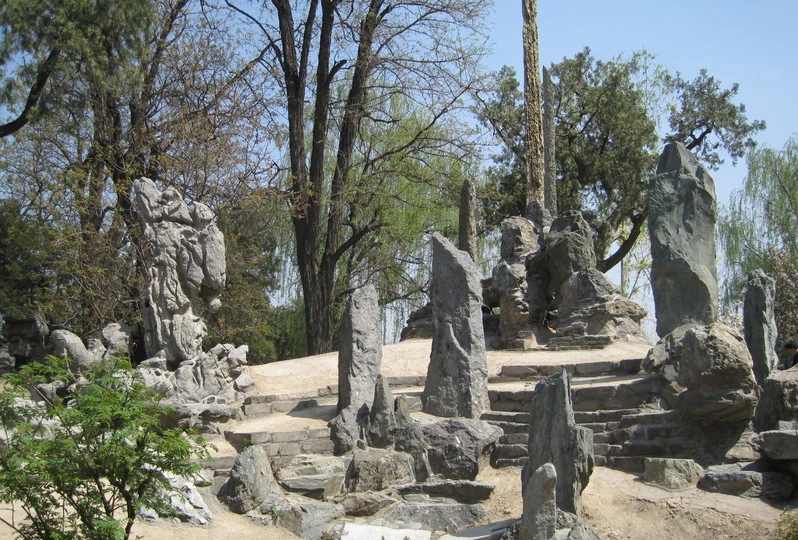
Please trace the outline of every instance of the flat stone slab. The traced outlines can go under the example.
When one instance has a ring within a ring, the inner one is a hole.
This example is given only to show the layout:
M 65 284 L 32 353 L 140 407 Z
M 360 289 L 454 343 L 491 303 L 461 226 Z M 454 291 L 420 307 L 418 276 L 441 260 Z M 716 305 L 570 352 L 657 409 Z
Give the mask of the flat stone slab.
M 432 533 L 429 531 L 409 529 L 396 529 L 374 525 L 370 525 L 348 522 L 344 524 L 341 536 L 341 540 L 373 540 L 377 539 L 386 540 L 430 540 Z
M 499 540 L 505 532 L 518 520 L 516 519 L 508 519 L 498 522 L 479 526 L 452 534 L 447 534 L 439 538 L 439 540 Z
M 761 452 L 768 456 L 769 458 L 777 460 L 798 460 L 798 431 L 794 430 L 771 430 L 759 433 L 759 444 Z

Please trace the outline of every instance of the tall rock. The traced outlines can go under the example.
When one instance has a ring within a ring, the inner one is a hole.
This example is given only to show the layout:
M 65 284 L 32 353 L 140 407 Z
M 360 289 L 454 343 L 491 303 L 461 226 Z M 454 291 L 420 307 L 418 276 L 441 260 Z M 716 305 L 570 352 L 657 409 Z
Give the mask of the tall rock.
M 531 409 L 528 443 L 529 460 L 522 471 L 522 493 L 526 493 L 528 482 L 532 473 L 547 462 L 553 464 L 556 470 L 556 494 L 557 508 L 578 515 L 581 507 L 581 493 L 587 485 L 594 466 L 593 439 L 593 431 L 575 424 L 570 391 L 570 375 L 564 370 L 539 382 L 535 388 Z
M 776 351 L 777 331 L 774 314 L 775 280 L 765 274 L 762 270 L 758 269 L 748 276 L 748 280 L 743 307 L 743 324 L 745 341 L 753 361 L 753 368 L 757 383 L 761 386 L 770 373 L 777 369 L 778 359 Z
M 459 214 L 458 246 L 460 250 L 467 252 L 476 263 L 477 261 L 477 199 L 475 186 L 471 180 L 466 178 L 461 187 Z
M 546 238 L 546 267 L 550 276 L 549 291 L 555 294 L 559 294 L 561 286 L 576 272 L 596 268 L 596 261 L 591 228 L 579 211 L 565 211 L 552 222 L 550 230 Z
M 365 429 L 374 398 L 376 384 L 379 377 L 382 357 L 382 333 L 377 291 L 373 284 L 370 283 L 352 293 L 343 318 L 341 330 L 341 342 L 338 359 L 338 383 L 339 391 L 337 408 L 339 415 L 331 421 L 332 435 L 337 454 L 343 453 L 353 448 L 355 443 L 366 432 L 360 433 Z
M 716 254 L 715 225 L 718 218 L 714 183 L 710 175 L 693 154 L 680 143 L 668 143 L 660 157 L 656 174 L 649 182 L 648 198 L 650 211 L 649 226 L 652 259 L 651 280 L 656 313 L 658 336 L 663 337 L 681 325 L 689 323 L 710 324 L 718 319 L 718 289 L 715 258 Z
M 430 414 L 447 417 L 479 418 L 481 414 L 489 409 L 487 385 L 487 365 L 481 307 L 482 288 L 474 262 L 466 253 L 458 250 L 445 238 L 437 233 L 433 235 L 433 254 L 431 295 L 433 314 L 433 332 L 431 356 L 422 398 L 422 410 Z
M 550 463 L 546 463 L 535 470 L 532 474 L 523 493 L 523 513 L 519 524 L 520 540 L 551 540 L 555 536 L 557 521 L 556 491 L 557 475 L 554 465 Z
M 183 361 L 195 359 L 202 353 L 201 345 L 207 331 L 204 322 L 198 315 L 200 300 L 211 313 L 221 306 L 219 298 L 226 279 L 225 247 L 223 235 L 215 225 L 213 213 L 203 203 L 186 204 L 177 190 L 169 188 L 161 192 L 150 178 L 140 178 L 133 183 L 132 196 L 142 227 L 143 237 L 147 250 L 147 284 L 141 304 L 144 332 L 144 343 L 148 357 L 154 357 L 161 350 L 173 367 Z

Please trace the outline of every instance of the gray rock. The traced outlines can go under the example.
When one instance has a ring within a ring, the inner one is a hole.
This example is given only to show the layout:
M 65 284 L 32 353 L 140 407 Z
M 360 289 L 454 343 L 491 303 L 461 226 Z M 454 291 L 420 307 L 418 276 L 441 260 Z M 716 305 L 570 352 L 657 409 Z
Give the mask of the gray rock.
M 198 355 L 195 359 L 182 362 L 174 372 L 175 390 L 178 398 L 186 402 L 200 402 L 210 396 L 217 396 L 222 397 L 229 401 L 234 401 L 236 397 L 236 391 L 232 384 L 233 380 L 225 357 L 220 359 L 216 354 L 210 352 Z
M 487 500 L 496 487 L 495 485 L 478 482 L 461 480 L 438 480 L 409 484 L 395 487 L 396 492 L 403 496 L 411 494 L 422 494 L 434 498 L 439 498 L 443 497 L 455 500 L 460 503 L 469 504 Z
M 42 315 L 24 308 L 14 309 L 14 314 L 7 313 L 2 316 L 2 336 L 0 336 L 0 360 L 4 365 L 4 369 L 8 370 L 14 366 L 18 366 L 33 361 L 40 361 L 46 355 L 45 343 L 51 333 Z
M 657 334 L 662 337 L 684 324 L 711 324 L 718 319 L 718 288 L 717 284 L 715 226 L 717 218 L 717 209 L 714 182 L 709 174 L 693 154 L 680 143 L 668 143 L 660 157 L 656 174 L 649 182 L 648 198 L 650 213 L 648 222 L 652 256 L 651 279 L 657 322 Z
M 374 447 L 385 448 L 393 445 L 398 437 L 401 430 L 398 426 L 394 411 L 394 399 L 389 387 L 387 379 L 381 374 L 377 380 L 373 402 L 369 417 L 368 427 L 366 432 L 368 444 Z
M 213 514 L 199 492 L 193 480 L 170 474 L 165 475 L 169 481 L 171 487 L 166 493 L 173 516 L 182 522 L 194 525 L 207 525 L 213 518 Z
M 490 408 L 487 387 L 487 365 L 481 305 L 482 288 L 474 263 L 468 255 L 456 249 L 447 239 L 436 233 L 433 237 L 432 295 L 434 326 L 431 357 L 422 398 L 422 411 L 436 416 L 478 418 Z
M 363 435 L 375 394 L 375 386 L 379 377 L 382 357 L 382 335 L 377 292 L 373 284 L 368 284 L 352 293 L 344 315 L 341 330 L 341 345 L 338 357 L 338 415 L 330 424 L 333 428 L 332 435 L 336 455 L 348 452 Z
M 148 356 L 155 356 L 158 351 L 163 350 L 171 366 L 198 357 L 202 352 L 201 345 L 206 333 L 205 324 L 198 315 L 200 300 L 211 313 L 220 307 L 219 297 L 226 280 L 224 237 L 214 223 L 212 211 L 202 203 L 186 204 L 177 190 L 169 187 L 162 193 L 151 179 L 141 178 L 133 182 L 132 198 L 142 226 L 142 236 L 150 254 L 147 271 L 147 289 L 141 303 L 144 331 L 144 344 Z
M 330 522 L 345 515 L 343 505 L 300 498 L 290 498 L 279 509 L 279 514 L 274 521 L 275 525 L 281 527 L 306 540 L 321 540 L 330 529 Z
M 414 475 L 413 458 L 407 453 L 390 450 L 370 448 L 365 450 L 355 449 L 346 474 L 345 489 L 350 492 L 379 491 L 386 489 L 396 484 L 402 484 L 413 481 Z
M 696 420 L 711 422 L 748 422 L 753 416 L 757 402 L 756 385 L 752 369 L 752 360 L 742 337 L 735 329 L 720 323 L 709 325 L 683 325 L 661 339 L 649 353 L 643 363 L 643 367 L 646 371 L 659 374 L 667 390 L 665 397 L 672 408 L 681 410 Z
M 778 472 L 765 472 L 750 470 L 735 469 L 731 467 L 715 466 L 709 467 L 697 486 L 706 491 L 721 493 L 749 498 L 759 498 L 771 500 L 786 500 L 790 498 L 794 490 L 794 481 L 791 475 Z
M 546 263 L 550 278 L 550 292 L 559 292 L 561 286 L 574 273 L 596 267 L 596 257 L 593 244 L 592 230 L 579 211 L 565 211 L 555 219 L 547 236 Z
M 103 328 L 102 335 L 107 344 L 105 356 L 123 356 L 131 358 L 130 344 L 132 339 L 133 329 L 129 325 L 121 323 L 112 323 Z
M 786 370 L 774 372 L 768 377 L 763 382 L 754 420 L 754 426 L 758 432 L 780 429 L 779 422 L 790 424 L 795 423 L 798 419 L 798 367 Z
M 271 470 L 270 461 L 265 447 L 261 445 L 255 445 L 246 449 L 238 455 L 231 471 L 229 479 L 218 493 L 219 500 L 226 504 L 232 512 L 243 514 L 258 507 L 268 496 L 272 490 L 274 483 L 274 477 Z
M 550 463 L 546 463 L 537 468 L 531 475 L 523 492 L 523 512 L 520 524 L 520 538 L 526 540 L 550 540 L 555 535 L 557 516 L 556 493 L 557 475 L 554 465 Z
M 513 259 L 522 258 L 531 253 L 539 251 L 540 247 L 539 235 L 534 223 L 526 218 L 515 216 L 503 220 L 500 226 L 501 232 L 501 237 L 500 254 L 502 259 Z
M 601 540 L 601 538 L 596 531 L 586 524 L 582 522 L 578 522 L 571 530 L 567 532 L 567 536 L 565 536 L 565 540 Z
M 459 249 L 468 253 L 472 260 L 477 261 L 477 198 L 475 186 L 469 178 L 465 178 L 461 187 L 459 212 L 458 245 Z
M 798 460 L 798 431 L 794 430 L 772 430 L 759 433 L 759 447 L 762 453 L 771 459 L 780 460 Z
M 387 508 L 381 512 L 381 517 L 392 523 L 399 523 L 429 530 L 459 530 L 467 527 L 483 519 L 487 515 L 481 505 L 445 504 L 423 503 L 419 504 L 398 504 Z
M 383 492 L 373 493 L 375 492 L 354 492 L 346 494 L 342 502 L 346 515 L 357 517 L 372 516 L 387 506 L 396 502 L 396 500 L 388 496 Z
M 50 342 L 54 349 L 54 355 L 63 358 L 68 358 L 74 361 L 69 367 L 76 375 L 83 376 L 91 369 L 93 365 L 102 360 L 105 349 L 94 348 L 94 350 L 89 350 L 78 336 L 71 332 L 61 329 L 56 329 L 50 336 Z
M 581 507 L 581 493 L 587 485 L 594 466 L 593 441 L 592 430 L 577 426 L 574 419 L 570 388 L 570 375 L 564 370 L 538 383 L 532 397 L 528 444 L 529 460 L 522 471 L 522 493 L 526 493 L 526 485 L 531 472 L 547 463 L 552 463 L 557 471 L 556 495 L 558 508 L 578 515 Z
M 289 491 L 305 496 L 318 499 L 325 499 L 337 495 L 341 492 L 346 474 L 347 467 L 343 459 L 339 457 L 324 455 L 298 455 L 275 471 L 275 477 L 281 487 Z
M 152 368 L 140 365 L 137 369 L 142 384 L 157 391 L 166 400 L 172 399 L 176 394 L 174 373 L 164 369 Z
M 428 531 L 413 529 L 388 527 L 379 525 L 365 524 L 347 521 L 343 525 L 340 540 L 430 540 L 432 532 Z
M 652 458 L 644 458 L 644 481 L 646 482 L 668 490 L 682 490 L 695 487 L 699 480 L 704 475 L 704 469 L 694 461 L 690 459 Z
M 776 351 L 777 331 L 774 314 L 775 280 L 764 273 L 760 268 L 749 275 L 743 306 L 743 324 L 745 341 L 753 360 L 753 369 L 757 383 L 762 385 L 764 381 L 778 367 L 778 357 Z
M 396 444 L 396 449 L 412 454 L 416 464 L 416 479 L 422 481 L 426 479 L 423 463 L 428 462 L 430 473 L 450 479 L 472 480 L 488 465 L 490 455 L 502 434 L 501 429 L 484 421 L 458 418 L 419 426 L 412 426 L 405 429 Z

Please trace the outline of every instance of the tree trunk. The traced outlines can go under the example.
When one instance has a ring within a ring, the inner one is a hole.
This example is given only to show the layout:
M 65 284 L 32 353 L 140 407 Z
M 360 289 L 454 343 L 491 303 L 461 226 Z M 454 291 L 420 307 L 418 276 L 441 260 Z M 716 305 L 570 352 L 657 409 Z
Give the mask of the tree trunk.
M 544 200 L 543 190 L 545 171 L 543 148 L 542 96 L 540 74 L 539 45 L 537 23 L 537 9 L 536 0 L 522 0 L 523 4 L 524 85 L 526 125 L 527 165 L 527 204 L 535 200 L 542 204 Z
M 551 77 L 547 69 L 543 67 L 543 127 L 545 172 L 544 181 L 544 204 L 546 209 L 548 209 L 552 217 L 556 217 L 558 212 L 557 192 L 555 140 L 556 136 L 556 132 L 552 94 L 553 90 L 552 87 Z

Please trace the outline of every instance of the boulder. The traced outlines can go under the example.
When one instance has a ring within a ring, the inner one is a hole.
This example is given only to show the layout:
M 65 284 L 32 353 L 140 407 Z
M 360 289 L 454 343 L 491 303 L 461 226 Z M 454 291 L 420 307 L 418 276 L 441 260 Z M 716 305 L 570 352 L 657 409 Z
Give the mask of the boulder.
M 374 515 L 382 509 L 396 501 L 382 492 L 375 493 L 373 492 L 352 492 L 345 495 L 342 502 L 345 512 L 347 516 L 361 517 Z
M 422 395 L 422 410 L 429 414 L 447 417 L 478 418 L 490 408 L 487 387 L 487 365 L 481 303 L 482 289 L 475 264 L 467 254 L 456 249 L 446 238 L 436 233 L 433 238 L 432 298 L 434 326 L 431 355 L 424 389 Z
M 255 445 L 247 448 L 238 455 L 232 468 L 229 479 L 222 487 L 218 496 L 220 501 L 226 504 L 232 512 L 243 514 L 258 507 L 268 497 L 274 485 L 274 477 L 272 473 L 270 461 L 265 447 L 261 445 Z
M 734 329 L 722 323 L 715 323 L 710 325 L 684 325 L 663 337 L 648 354 L 643 363 L 643 367 L 646 371 L 659 374 L 666 389 L 664 396 L 672 408 L 679 409 L 694 420 L 711 423 L 723 422 L 727 423 L 746 422 L 752 419 L 757 402 L 756 385 L 752 369 L 752 360 L 742 336 Z
M 798 460 L 798 431 L 794 430 L 771 430 L 759 433 L 758 438 L 759 449 L 765 455 L 771 459 L 778 460 Z
M 696 486 L 699 480 L 703 475 L 704 469 L 694 461 L 690 459 L 652 458 L 644 458 L 644 482 L 672 491 L 688 489 Z
M 346 474 L 347 467 L 343 459 L 335 456 L 321 455 L 298 455 L 275 471 L 275 477 L 281 487 L 290 492 L 317 499 L 326 499 L 337 495 L 341 492 Z
M 367 440 L 369 445 L 374 447 L 385 448 L 393 445 L 398 437 L 401 429 L 398 425 L 394 410 L 395 401 L 389 387 L 387 379 L 381 374 L 377 380 L 373 402 L 369 417 L 368 427 L 366 431 Z
M 748 278 L 743 307 L 743 325 L 745 341 L 752 358 L 754 374 L 758 384 L 762 385 L 764 381 L 778 367 L 778 357 L 776 351 L 777 331 L 774 314 L 775 280 L 764 273 L 761 269 L 756 269 Z
M 103 328 L 102 335 L 105 340 L 107 345 L 105 356 L 122 356 L 130 358 L 133 357 L 131 349 L 132 337 L 134 330 L 129 325 L 122 323 L 112 323 Z
M 388 488 L 396 484 L 401 484 L 414 481 L 413 457 L 407 453 L 383 449 L 370 448 L 365 450 L 355 449 L 346 474 L 345 487 L 348 492 L 380 491 Z
M 462 480 L 431 480 L 421 483 L 416 483 L 393 487 L 400 496 L 407 498 L 408 495 L 414 495 L 421 494 L 435 499 L 444 498 L 451 499 L 464 504 L 471 504 L 487 500 L 494 490 L 496 486 L 492 484 Z
M 759 498 L 776 501 L 789 499 L 794 491 L 795 483 L 791 475 L 785 473 L 770 471 L 747 470 L 736 466 L 721 466 L 710 466 L 699 482 L 698 487 L 706 491 L 728 494 L 748 498 Z
M 564 370 L 539 382 L 535 388 L 532 398 L 528 442 L 528 452 L 529 460 L 522 471 L 522 493 L 526 493 L 526 485 L 531 473 L 546 463 L 552 463 L 556 470 L 556 492 L 557 508 L 578 515 L 581 507 L 581 493 L 587 485 L 594 466 L 593 441 L 593 431 L 575 424 L 570 388 L 570 375 Z
M 381 516 L 389 523 L 399 523 L 416 528 L 435 531 L 456 530 L 461 530 L 485 518 L 486 514 L 481 505 L 453 504 L 444 504 L 427 502 L 417 503 L 400 503 L 389 507 L 381 512 Z
M 520 524 L 520 538 L 527 540 L 551 540 L 554 536 L 556 528 L 557 516 L 556 491 L 557 475 L 554 465 L 550 463 L 546 463 L 537 468 L 531 475 L 523 492 L 523 512 Z
M 287 498 L 283 503 L 279 504 L 276 511 L 277 515 L 274 524 L 306 540 L 321 540 L 329 537 L 331 527 L 330 522 L 344 516 L 343 505 L 298 497 L 299 498 Z
M 400 336 L 400 341 L 412 339 L 431 339 L 433 334 L 432 303 L 427 303 L 422 307 L 410 313 L 405 326 L 402 330 Z
M 169 509 L 168 513 L 159 516 L 153 509 L 143 509 L 142 515 L 145 519 L 168 518 L 177 518 L 180 522 L 195 525 L 206 525 L 213 520 L 213 514 L 199 492 L 193 480 L 166 472 L 165 476 L 170 486 L 167 490 L 159 486 Z
M 502 259 L 515 259 L 522 258 L 529 254 L 540 250 L 540 244 L 538 231 L 533 222 L 520 216 L 515 216 L 503 220 L 500 226 L 501 234 L 500 254 Z
M 715 258 L 716 254 L 715 227 L 717 216 L 717 208 L 714 183 L 706 169 L 698 162 L 697 157 L 680 143 L 673 142 L 667 144 L 659 160 L 656 173 L 649 181 L 648 200 L 650 213 L 648 221 L 651 246 L 651 282 L 657 321 L 657 334 L 662 338 L 683 324 L 712 324 L 718 319 L 718 289 Z
M 70 364 L 70 368 L 75 375 L 82 376 L 86 374 L 92 367 L 96 363 L 102 360 L 105 347 L 100 348 L 95 345 L 91 351 L 86 347 L 81 339 L 73 333 L 62 329 L 57 329 L 52 332 L 50 336 L 50 342 L 54 350 L 54 355 L 63 358 L 69 358 L 74 362 Z
M 140 365 L 136 370 L 140 377 L 142 384 L 157 391 L 165 400 L 170 400 L 176 395 L 175 380 L 174 373 L 164 369 L 152 368 L 142 365 Z
M 754 421 L 754 425 L 757 431 L 761 432 L 770 430 L 779 429 L 779 422 L 793 423 L 798 420 L 798 366 L 787 370 L 774 372 L 763 381 Z
M 377 525 L 366 524 L 351 522 L 345 522 L 342 529 L 340 540 L 430 540 L 432 535 L 431 531 L 412 529 L 401 529 Z
M 561 285 L 574 273 L 596 267 L 596 257 L 594 249 L 592 230 L 579 211 L 572 211 L 564 212 L 555 218 L 546 237 L 546 265 L 550 278 L 549 288 L 551 292 L 559 292 Z

